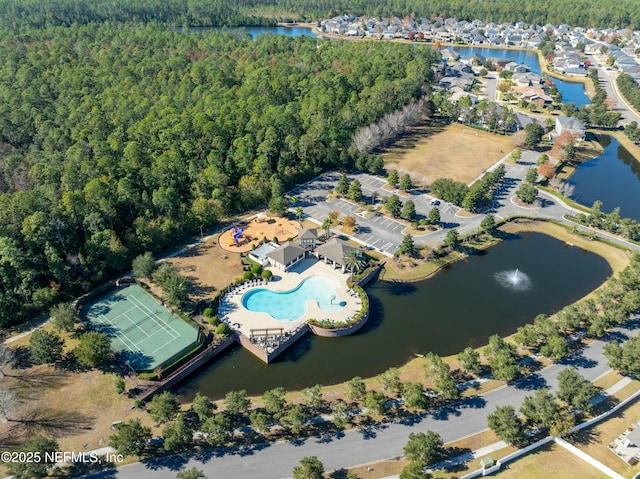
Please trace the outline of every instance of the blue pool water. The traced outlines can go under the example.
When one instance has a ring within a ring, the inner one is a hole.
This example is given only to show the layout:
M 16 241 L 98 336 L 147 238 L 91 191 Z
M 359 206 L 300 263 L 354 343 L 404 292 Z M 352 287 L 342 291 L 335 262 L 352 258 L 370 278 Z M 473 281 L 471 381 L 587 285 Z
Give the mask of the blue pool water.
M 335 283 L 329 278 L 321 276 L 314 276 L 302 281 L 295 289 L 285 292 L 274 292 L 262 288 L 250 291 L 243 296 L 242 301 L 244 307 L 250 311 L 267 313 L 277 320 L 284 321 L 295 321 L 305 314 L 307 300 L 315 301 L 321 309 L 329 313 L 341 311 L 346 303 L 339 298 L 336 292 Z

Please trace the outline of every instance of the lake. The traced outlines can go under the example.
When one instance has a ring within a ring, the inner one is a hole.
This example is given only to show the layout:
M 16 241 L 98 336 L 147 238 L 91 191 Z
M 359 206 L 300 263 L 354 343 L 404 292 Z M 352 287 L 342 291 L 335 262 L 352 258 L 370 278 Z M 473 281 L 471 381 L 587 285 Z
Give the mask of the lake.
M 596 135 L 597 139 L 604 148 L 604 152 L 599 156 L 581 164 L 568 181 L 576 188 L 571 198 L 589 207 L 597 200 L 601 200 L 603 204 L 603 210 L 607 212 L 619 206 L 621 210 L 621 216 L 635 219 L 640 221 L 640 162 L 633 157 L 614 137 L 607 135 Z
M 484 253 L 456 263 L 427 280 L 414 283 L 379 281 L 367 288 L 371 303 L 371 316 L 366 326 L 355 335 L 342 338 L 323 338 L 307 335 L 276 361 L 268 366 L 240 347 L 230 351 L 181 385 L 176 392 L 188 401 L 199 391 L 213 398 L 223 397 L 227 391 L 245 389 L 251 394 L 259 394 L 270 388 L 282 386 L 288 389 L 299 389 L 316 384 L 331 385 L 357 376 L 368 377 L 376 375 L 393 366 L 399 366 L 418 353 L 433 352 L 443 356 L 457 353 L 467 346 L 477 347 L 486 343 L 492 334 L 509 335 L 540 313 L 552 313 L 584 296 L 599 286 L 612 272 L 603 258 L 545 235 L 536 233 L 526 233 L 502 242 Z M 513 291 L 496 280 L 495 274 L 517 269 L 531 279 L 531 287 L 525 291 Z

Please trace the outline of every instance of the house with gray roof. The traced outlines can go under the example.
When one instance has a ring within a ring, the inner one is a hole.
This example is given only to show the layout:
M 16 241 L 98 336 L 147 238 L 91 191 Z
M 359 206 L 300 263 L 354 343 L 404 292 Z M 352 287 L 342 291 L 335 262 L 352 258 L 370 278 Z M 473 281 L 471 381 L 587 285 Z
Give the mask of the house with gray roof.
M 270 264 L 282 271 L 286 271 L 294 265 L 305 258 L 306 253 L 305 249 L 291 242 L 285 242 L 276 249 L 266 254 L 266 256 Z
M 298 238 L 300 246 L 306 249 L 315 249 L 318 238 L 318 233 L 316 228 L 301 228 L 298 232 Z
M 571 133 L 576 140 L 582 140 L 585 138 L 586 128 L 583 122 L 577 118 L 571 117 L 561 116 L 556 117 L 555 129 L 552 133 L 552 137 L 556 137 L 561 135 L 562 133 L 567 132 Z
M 324 260 L 325 263 L 331 263 L 335 267 L 340 267 L 343 273 L 346 269 L 344 262 L 344 258 L 348 256 L 352 250 L 356 250 L 358 249 L 348 244 L 343 240 L 334 237 L 322 245 L 316 248 L 315 254 L 318 259 Z

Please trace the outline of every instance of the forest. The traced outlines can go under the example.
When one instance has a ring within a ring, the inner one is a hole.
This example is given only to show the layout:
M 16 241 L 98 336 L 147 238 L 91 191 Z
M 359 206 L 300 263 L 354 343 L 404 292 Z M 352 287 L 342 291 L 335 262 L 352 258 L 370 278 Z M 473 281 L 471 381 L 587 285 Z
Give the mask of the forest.
M 148 250 L 156 252 L 176 243 L 183 235 L 211 227 L 222 217 L 282 198 L 285 190 L 327 169 L 357 167 L 374 171 L 381 165 L 378 157 L 350 149 L 353 133 L 390 113 L 423 97 L 429 90 L 433 75 L 431 65 L 440 55 L 428 47 L 380 43 L 320 41 L 312 37 L 262 36 L 254 41 L 247 35 L 180 33 L 156 24 L 103 24 L 18 29 L 0 35 L 0 327 L 22 321 L 26 316 L 83 291 L 130 266 L 133 256 Z
M 278 21 L 300 20 L 317 21 L 340 14 L 368 15 L 388 17 L 414 14 L 420 17 L 450 17 L 469 20 L 477 19 L 496 22 L 522 22 L 542 25 L 547 23 L 589 27 L 640 29 L 640 2 L 632 0 L 433 0 L 426 2 L 419 0 L 236 0 L 232 2 L 224 0 L 46 0 L 1 0 L 0 5 L 0 25 L 11 28 L 20 25 L 37 27 L 105 22 L 157 22 L 195 26 L 252 25 L 272 24 Z

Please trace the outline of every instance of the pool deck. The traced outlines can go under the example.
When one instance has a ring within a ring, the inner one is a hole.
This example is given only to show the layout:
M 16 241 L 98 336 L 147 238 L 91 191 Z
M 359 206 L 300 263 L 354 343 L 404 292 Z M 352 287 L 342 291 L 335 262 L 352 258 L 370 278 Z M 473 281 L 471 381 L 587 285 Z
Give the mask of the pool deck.
M 235 293 L 226 295 L 221 304 L 220 318 L 227 323 L 235 330 L 248 337 L 252 336 L 250 330 L 263 329 L 283 328 L 284 333 L 297 330 L 311 318 L 320 320 L 327 319 L 338 322 L 347 320 L 361 310 L 360 297 L 349 295 L 347 283 L 350 275 L 314 258 L 308 258 L 299 262 L 285 273 L 275 268 L 269 268 L 273 274 L 273 279 L 269 283 L 245 287 Z M 295 321 L 283 321 L 275 319 L 267 313 L 249 311 L 242 304 L 243 295 L 252 289 L 261 288 L 276 292 L 284 292 L 292 290 L 304 280 L 313 276 L 324 276 L 332 279 L 336 285 L 336 302 L 344 301 L 346 304 L 343 309 L 338 312 L 328 312 L 320 309 L 315 301 L 307 301 L 307 307 L 304 315 Z

